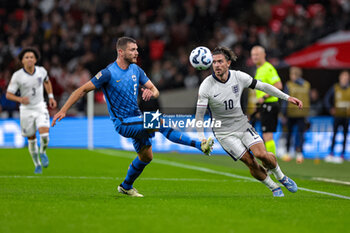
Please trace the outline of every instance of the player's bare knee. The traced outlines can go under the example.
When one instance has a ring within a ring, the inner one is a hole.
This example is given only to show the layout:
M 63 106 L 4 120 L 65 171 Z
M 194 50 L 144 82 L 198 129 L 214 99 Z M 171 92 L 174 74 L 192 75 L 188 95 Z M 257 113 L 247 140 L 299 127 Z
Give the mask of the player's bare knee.
M 152 147 L 150 146 L 146 146 L 141 149 L 141 150 L 138 154 L 140 160 L 144 162 L 148 162 L 147 163 L 151 162 L 153 158 Z
M 267 158 L 271 159 L 269 160 L 277 161 L 276 156 L 271 152 L 267 152 Z
M 29 139 L 27 140 L 32 140 L 36 139 L 36 135 L 31 136 L 27 137 Z
M 259 151 L 254 154 L 255 157 L 261 160 L 264 160 L 265 159 L 269 156 L 267 152 L 262 150 Z
M 39 134 L 48 134 L 49 132 L 49 128 L 44 127 L 46 128 L 42 127 L 44 128 L 39 128 Z
M 147 162 L 151 162 L 153 159 L 153 153 L 149 153 L 151 154 L 147 154 L 146 159 L 149 161 Z
M 143 162 L 148 163 L 152 161 L 153 159 L 153 155 L 149 156 L 151 155 L 144 155 L 146 154 L 140 155 L 139 153 L 139 159 Z

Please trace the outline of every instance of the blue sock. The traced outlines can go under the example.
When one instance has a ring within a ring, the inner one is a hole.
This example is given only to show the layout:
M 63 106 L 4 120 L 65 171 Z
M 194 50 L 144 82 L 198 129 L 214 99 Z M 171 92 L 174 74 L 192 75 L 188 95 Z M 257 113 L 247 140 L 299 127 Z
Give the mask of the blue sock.
M 197 140 L 194 140 L 187 136 L 181 132 L 173 129 L 171 128 L 162 128 L 158 131 L 161 133 L 168 139 L 171 141 L 176 143 L 194 147 L 202 151 L 201 148 L 201 142 Z
M 140 160 L 138 156 L 132 161 L 132 162 L 129 167 L 125 180 L 122 182 L 122 186 L 127 190 L 132 188 L 134 182 L 137 178 L 142 172 L 146 165 L 150 164 Z

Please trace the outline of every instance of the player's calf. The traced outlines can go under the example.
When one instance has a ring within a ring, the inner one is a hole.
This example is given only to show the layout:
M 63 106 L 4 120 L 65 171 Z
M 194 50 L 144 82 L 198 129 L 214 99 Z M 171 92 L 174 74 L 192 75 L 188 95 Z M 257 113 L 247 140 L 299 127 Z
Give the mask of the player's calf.
M 133 188 L 133 184 L 143 171 L 145 167 L 149 164 L 148 162 L 144 162 L 140 160 L 138 156 L 132 161 L 132 162 L 129 167 L 127 174 L 121 186 L 126 190 L 130 190 Z
M 42 164 L 44 168 L 47 168 L 49 164 L 49 160 L 46 154 L 46 149 L 48 145 L 49 141 L 49 134 L 47 133 L 41 133 L 40 136 L 40 157 Z
M 213 139 L 210 138 L 210 141 L 209 139 L 203 143 L 202 142 L 198 140 L 194 140 L 183 133 L 177 130 L 175 130 L 171 128 L 161 127 L 158 131 L 163 134 L 167 139 L 175 143 L 194 147 L 198 149 L 207 155 L 211 155 L 210 154 L 212 150 L 213 142 L 214 144 Z
M 38 149 L 37 142 L 36 138 L 32 139 L 28 139 L 28 149 L 33 161 L 35 168 L 34 174 L 40 174 L 41 172 L 41 163 L 38 154 Z

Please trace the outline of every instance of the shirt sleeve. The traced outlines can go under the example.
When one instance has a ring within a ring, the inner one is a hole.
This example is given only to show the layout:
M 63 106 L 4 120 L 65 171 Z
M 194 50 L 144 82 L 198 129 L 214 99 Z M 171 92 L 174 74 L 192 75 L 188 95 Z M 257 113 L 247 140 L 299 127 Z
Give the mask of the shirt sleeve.
M 149 81 L 149 79 L 146 74 L 143 70 L 142 68 L 138 67 L 139 69 L 140 74 L 139 79 L 139 83 L 142 85 L 146 84 L 145 83 Z
M 91 80 L 91 81 L 95 86 L 96 88 L 100 88 L 109 82 L 111 78 L 111 74 L 109 70 L 107 69 L 103 69 L 94 76 Z
M 8 86 L 7 91 L 13 94 L 15 94 L 17 91 L 19 87 L 18 81 L 17 80 L 17 76 L 15 75 L 13 75 Z
M 197 108 L 200 107 L 207 108 L 209 95 L 208 94 L 204 89 L 202 85 L 199 90 L 198 95 Z
M 44 77 L 43 81 L 48 82 L 49 80 L 48 74 L 47 70 L 43 67 L 41 67 Z
M 240 81 L 244 89 L 245 88 L 249 88 L 254 89 L 256 84 L 256 80 L 252 78 L 249 74 L 239 71 L 238 73 L 239 77 L 239 81 Z

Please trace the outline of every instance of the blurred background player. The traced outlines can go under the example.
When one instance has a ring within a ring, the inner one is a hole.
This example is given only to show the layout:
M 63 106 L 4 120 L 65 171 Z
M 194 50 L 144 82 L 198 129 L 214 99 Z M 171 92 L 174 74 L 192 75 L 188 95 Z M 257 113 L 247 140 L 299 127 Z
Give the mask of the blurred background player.
M 276 156 L 276 145 L 273 138 L 273 132 L 275 132 L 277 128 L 278 121 L 279 107 L 278 98 L 270 95 L 260 90 L 256 90 L 256 96 L 257 104 L 259 105 L 258 110 L 260 114 L 260 118 L 263 135 L 263 140 L 264 140 L 267 151 L 272 153 Z M 278 74 L 276 70 L 270 63 L 266 61 L 266 56 L 265 49 L 261 46 L 254 46 L 251 50 L 251 55 L 252 61 L 257 67 L 256 73 L 254 78 L 262 82 L 272 85 L 278 89 L 282 91 L 282 83 Z
M 320 116 L 323 112 L 323 102 L 319 95 L 319 93 L 318 89 L 314 88 L 311 88 L 310 93 L 310 105 L 309 116 L 311 117 Z
M 154 130 L 145 129 L 143 126 L 143 118 L 138 106 L 137 99 L 140 85 L 145 87 L 141 88 L 143 100 L 148 101 L 152 98 L 158 98 L 159 94 L 158 90 L 146 75 L 144 71 L 136 64 L 138 56 L 138 47 L 136 42 L 133 38 L 127 37 L 122 37 L 117 40 L 116 49 L 118 55 L 116 61 L 109 65 L 104 69 L 99 72 L 89 81 L 74 91 L 61 109 L 54 117 L 52 124 L 53 127 L 58 119 L 59 121 L 66 116 L 66 113 L 71 106 L 88 92 L 100 88 L 103 90 L 106 100 L 110 116 L 116 131 L 122 136 L 133 139 L 133 145 L 138 155 L 132 162 L 129 167 L 125 180 L 117 187 L 120 193 L 135 197 L 144 197 L 132 185 L 146 167 L 153 159 L 152 144 L 151 138 L 154 136 Z M 165 128 L 161 126 L 159 130 L 166 138 L 173 142 L 194 147 L 202 151 L 209 156 L 213 143 L 212 139 L 200 141 L 193 140 L 180 132 L 169 128 Z M 152 116 L 157 118 L 162 114 Z
M 196 121 L 203 121 L 206 110 L 209 105 L 212 118 L 217 121 L 221 121 L 221 127 L 213 127 L 213 132 L 222 147 L 235 161 L 240 160 L 250 169 L 251 175 L 268 187 L 273 192 L 273 196 L 280 197 L 284 196 L 283 192 L 279 186 L 271 179 L 266 170 L 267 169 L 291 192 L 297 192 L 297 186 L 295 182 L 283 174 L 277 162 L 276 156 L 270 152 L 267 152 L 262 139 L 248 121 L 247 116 L 243 113 L 240 102 L 242 93 L 244 88 L 249 88 L 263 91 L 297 105 L 300 109 L 302 106 L 302 102 L 296 98 L 289 96 L 273 86 L 254 79 L 246 73 L 229 69 L 232 62 L 236 60 L 236 55 L 229 49 L 225 47 L 218 47 L 212 52 L 213 56 L 213 61 L 212 66 L 214 72 L 203 81 L 199 89 L 196 114 Z M 198 128 L 199 138 L 203 140 L 205 136 L 202 128 Z M 260 165 L 255 158 L 257 158 L 262 161 L 263 166 Z
M 20 69 L 13 74 L 7 90 L 6 97 L 8 99 L 20 103 L 20 122 L 22 135 L 28 138 L 28 148 L 33 160 L 35 167 L 34 173 L 38 174 L 42 173 L 42 165 L 48 168 L 49 162 L 46 151 L 49 141 L 49 136 L 50 118 L 44 98 L 43 86 L 44 86 L 49 98 L 49 104 L 50 108 L 56 108 L 56 102 L 53 95 L 52 86 L 45 68 L 35 65 L 40 57 L 39 52 L 33 48 L 25 48 L 19 53 L 18 57 L 24 67 Z M 40 150 L 38 151 L 36 135 L 38 129 L 40 136 Z M 20 91 L 20 96 L 15 95 L 18 90 Z M 40 154 L 41 161 L 40 162 L 39 155 Z
M 309 114 L 310 104 L 310 83 L 302 78 L 302 70 L 298 67 L 291 67 L 289 75 L 290 80 L 286 84 L 284 88 L 284 92 L 299 99 L 303 102 L 303 109 L 298 110 L 296 106 L 290 103 L 284 104 L 282 109 L 287 118 L 287 130 L 288 128 L 287 136 L 287 140 L 286 147 L 287 153 L 281 158 L 285 161 L 291 161 L 290 149 L 293 130 L 296 125 L 296 136 L 294 140 L 294 150 L 297 163 L 302 163 L 304 158 L 303 157 L 303 152 L 304 132 L 306 128 L 306 124 L 307 118 Z
M 332 116 L 334 116 L 333 130 L 332 145 L 331 143 L 330 153 L 325 159 L 326 162 L 341 163 L 343 162 L 346 149 L 346 145 L 348 129 L 349 125 L 350 109 L 350 76 L 349 71 L 344 70 L 340 73 L 339 78 L 339 83 L 337 83 L 332 87 L 328 91 L 325 97 L 324 102 L 326 109 L 329 109 Z M 334 150 L 336 135 L 340 126 L 344 127 L 343 128 L 343 147 L 341 155 L 338 157 L 334 156 Z

